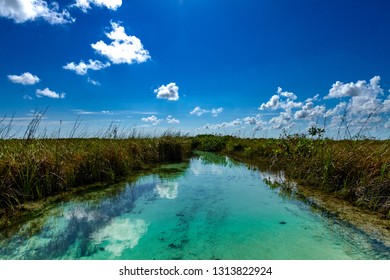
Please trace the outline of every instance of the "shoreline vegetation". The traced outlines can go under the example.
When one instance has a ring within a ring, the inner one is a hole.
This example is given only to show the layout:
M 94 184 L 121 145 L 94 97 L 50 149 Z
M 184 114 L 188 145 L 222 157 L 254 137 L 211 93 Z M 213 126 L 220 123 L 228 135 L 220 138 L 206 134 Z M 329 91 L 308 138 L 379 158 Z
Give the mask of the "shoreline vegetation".
M 88 139 L 40 139 L 26 140 L 22 139 L 0 140 L 0 209 L 13 211 L 19 205 L 25 202 L 38 200 L 65 192 L 71 189 L 97 183 L 116 182 L 137 172 L 150 170 L 162 163 L 181 162 L 190 157 L 191 138 L 169 135 L 156 138 L 104 139 L 92 138 Z
M 149 171 L 161 164 L 166 163 L 182 162 L 190 158 L 194 151 L 206 151 L 228 156 L 238 161 L 255 167 L 262 171 L 283 172 L 287 181 L 292 181 L 305 188 L 308 192 L 326 195 L 375 215 L 387 223 L 386 229 L 390 230 L 388 223 L 390 219 L 390 140 L 332 140 L 323 137 L 323 129 L 312 127 L 307 134 L 285 134 L 277 139 L 242 138 L 231 136 L 209 135 L 200 135 L 192 137 L 169 131 L 159 136 L 142 137 L 133 133 L 125 137 L 117 135 L 117 127 L 110 125 L 110 133 L 101 138 L 34 138 L 39 119 L 34 123 L 30 124 L 23 139 L 7 139 L 0 136 L 0 221 L 0 228 L 5 228 L 23 207 L 23 203 L 39 201 L 94 184 L 116 182 L 143 171 Z M 278 186 L 289 192 L 289 184 L 278 183 Z

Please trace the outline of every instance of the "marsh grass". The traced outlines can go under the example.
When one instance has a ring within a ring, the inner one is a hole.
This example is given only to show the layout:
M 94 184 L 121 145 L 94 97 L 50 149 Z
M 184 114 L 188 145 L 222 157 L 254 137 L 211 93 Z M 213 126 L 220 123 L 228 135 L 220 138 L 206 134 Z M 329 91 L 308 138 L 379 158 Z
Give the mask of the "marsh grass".
M 150 169 L 161 163 L 182 161 L 189 156 L 190 148 L 190 143 L 188 139 L 175 136 L 165 136 L 157 138 L 104 139 L 24 139 L 0 140 L 0 206 L 4 209 L 10 209 L 26 201 L 41 199 L 45 197 L 61 193 L 76 187 L 101 182 L 114 181 L 128 176 L 137 171 Z

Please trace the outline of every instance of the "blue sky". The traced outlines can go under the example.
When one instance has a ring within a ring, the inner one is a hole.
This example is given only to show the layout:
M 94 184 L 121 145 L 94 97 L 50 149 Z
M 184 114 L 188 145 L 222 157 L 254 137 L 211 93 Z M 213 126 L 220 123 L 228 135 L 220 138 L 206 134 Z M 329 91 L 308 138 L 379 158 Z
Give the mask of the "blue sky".
M 326 127 L 327 135 L 333 138 L 359 134 L 387 139 L 390 135 L 390 53 L 390 17 L 390 2 L 383 0 L 358 1 L 282 0 L 93 0 L 65 0 L 56 2 L 47 0 L 0 0 L 0 114 L 5 117 L 0 124 L 4 128 L 12 117 L 15 130 L 27 125 L 33 112 L 47 109 L 41 124 L 41 130 L 53 133 L 61 126 L 62 136 L 66 137 L 76 120 L 81 120 L 81 130 L 86 130 L 90 136 L 99 133 L 113 122 L 124 131 L 135 128 L 139 131 L 158 133 L 167 129 L 179 130 L 185 133 L 215 133 L 262 137 L 278 137 L 284 129 L 293 133 L 303 133 L 313 124 Z

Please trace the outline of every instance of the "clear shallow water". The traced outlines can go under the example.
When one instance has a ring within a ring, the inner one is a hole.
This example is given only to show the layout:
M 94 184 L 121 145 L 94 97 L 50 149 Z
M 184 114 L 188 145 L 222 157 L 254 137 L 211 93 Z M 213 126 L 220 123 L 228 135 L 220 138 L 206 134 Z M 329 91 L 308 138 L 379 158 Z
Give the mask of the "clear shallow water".
M 390 259 L 390 249 L 370 238 L 360 231 L 318 211 L 314 211 L 305 203 L 280 194 L 277 189 L 272 189 L 263 182 L 264 177 L 272 176 L 248 169 L 245 165 L 235 164 L 226 158 L 208 155 L 202 158 L 192 159 L 189 165 L 168 165 L 160 175 L 150 175 L 139 178 L 135 183 L 115 186 L 108 190 L 86 195 L 73 201 L 54 205 L 47 210 L 45 215 L 28 221 L 15 235 L 0 238 L 0 259 Z

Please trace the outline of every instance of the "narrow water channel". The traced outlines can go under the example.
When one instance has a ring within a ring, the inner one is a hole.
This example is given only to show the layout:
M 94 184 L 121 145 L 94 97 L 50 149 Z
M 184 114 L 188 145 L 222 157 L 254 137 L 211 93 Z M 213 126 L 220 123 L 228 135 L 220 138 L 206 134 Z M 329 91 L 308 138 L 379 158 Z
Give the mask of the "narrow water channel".
M 298 259 L 390 259 L 390 249 L 357 229 L 319 211 L 315 211 L 306 203 L 281 194 L 279 190 L 271 188 L 264 182 L 264 174 L 241 164 L 237 164 L 226 158 L 213 155 L 205 155 L 191 159 L 190 164 L 165 165 L 158 174 L 144 176 L 132 183 L 117 185 L 108 190 L 86 195 L 77 199 L 53 205 L 46 210 L 45 214 L 27 221 L 18 231 L 9 236 L 2 234 L 0 238 L 0 259 L 177 259 Z

